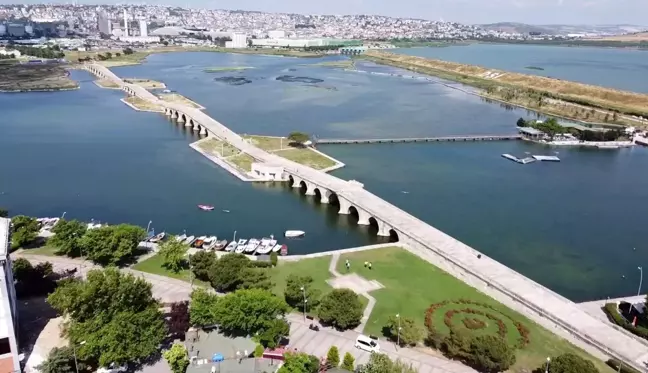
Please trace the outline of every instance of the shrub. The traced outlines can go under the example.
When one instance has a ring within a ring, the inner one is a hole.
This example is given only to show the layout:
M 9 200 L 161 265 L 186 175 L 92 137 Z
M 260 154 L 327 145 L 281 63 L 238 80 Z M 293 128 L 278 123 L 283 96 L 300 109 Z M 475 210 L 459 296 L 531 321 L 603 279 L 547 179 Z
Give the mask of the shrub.
M 465 318 L 461 321 L 467 329 L 475 330 L 484 328 L 486 326 L 485 322 L 475 318 Z
M 549 367 L 550 373 L 599 373 L 599 372 L 592 362 L 572 353 L 567 353 L 552 359 Z M 545 366 L 537 368 L 541 370 L 546 367 Z
M 515 350 L 508 345 L 503 339 L 490 335 L 485 336 L 478 336 L 472 339 L 470 343 L 470 350 L 468 360 L 477 370 L 487 373 L 495 373 L 505 371 L 515 363 Z M 553 366 L 552 373 L 554 373 Z M 585 373 L 584 371 L 578 373 Z
M 610 359 L 605 363 L 616 371 L 622 373 L 641 373 L 641 372 L 635 369 L 624 364 L 618 360 L 614 359 Z
M 436 331 L 437 330 L 429 330 L 426 338 L 424 342 L 426 346 L 431 347 L 438 350 L 442 349 L 444 340 L 444 336 Z
M 335 289 L 322 298 L 319 310 L 319 317 L 321 321 L 342 330 L 352 328 L 360 324 L 363 313 L 363 307 L 356 293 L 349 289 Z
M 353 356 L 348 352 L 346 352 L 342 363 L 341 368 L 349 371 L 353 371 L 354 369 L 354 363 L 355 361 Z
M 257 344 L 254 351 L 254 357 L 256 358 L 260 358 L 262 357 L 264 352 L 264 348 L 261 344 Z
M 622 316 L 617 310 L 617 305 L 614 303 L 607 303 L 604 308 L 609 320 L 622 327 L 632 333 L 643 338 L 648 339 L 648 329 L 640 326 L 635 327 Z
M 386 326 L 385 327 L 387 331 L 387 336 L 394 341 L 399 341 L 401 345 L 416 345 L 423 337 L 423 332 L 415 322 L 413 319 L 401 317 L 400 320 L 396 317 L 390 317 Z M 397 331 L 400 325 L 400 333 Z
M 273 267 L 277 265 L 278 259 L 278 253 L 273 251 L 270 256 L 271 265 L 273 266 Z
M 327 364 L 331 367 L 336 367 L 339 365 L 340 361 L 339 352 L 337 346 L 331 346 L 327 354 L 327 360 L 326 358 Z

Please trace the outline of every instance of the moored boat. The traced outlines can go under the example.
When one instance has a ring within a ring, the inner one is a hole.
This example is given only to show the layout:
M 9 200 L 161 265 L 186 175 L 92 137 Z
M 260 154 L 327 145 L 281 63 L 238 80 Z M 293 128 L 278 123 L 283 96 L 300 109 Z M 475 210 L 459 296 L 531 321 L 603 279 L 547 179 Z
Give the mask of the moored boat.
M 216 236 L 208 236 L 204 241 L 202 247 L 204 249 L 210 250 L 213 249 L 213 248 L 218 241 Z
M 214 206 L 208 205 L 199 204 L 198 207 L 200 209 L 204 211 L 210 211 L 214 210 Z
M 296 230 L 289 230 L 285 231 L 285 237 L 290 238 L 292 238 L 301 237 L 305 235 L 305 233 L 304 231 Z
M 191 245 L 192 247 L 197 248 L 201 248 L 207 238 L 207 236 L 201 236 L 197 238 L 196 239 Z
M 187 236 L 186 234 L 182 234 L 182 235 L 177 236 L 176 235 L 175 240 L 179 242 L 184 242 L 182 241 L 186 240 Z
M 149 239 L 149 242 L 154 243 L 160 242 L 161 241 L 165 238 L 166 234 L 165 232 L 162 232 L 154 236 Z
M 245 252 L 249 254 L 252 254 L 256 249 L 259 246 L 260 242 L 258 239 L 253 238 L 249 240 L 248 243 L 245 248 Z
M 232 241 L 225 247 L 225 251 L 230 252 L 234 251 L 237 247 L 238 244 L 237 241 Z
M 283 245 L 279 244 L 278 244 L 273 247 L 272 252 L 279 252 L 281 249 Z
M 188 236 L 183 242 L 184 244 L 191 245 L 195 240 L 195 236 L 191 235 L 193 236 Z
M 226 247 L 228 241 L 226 240 L 221 240 L 219 241 L 217 240 L 213 248 L 215 250 L 221 250 Z

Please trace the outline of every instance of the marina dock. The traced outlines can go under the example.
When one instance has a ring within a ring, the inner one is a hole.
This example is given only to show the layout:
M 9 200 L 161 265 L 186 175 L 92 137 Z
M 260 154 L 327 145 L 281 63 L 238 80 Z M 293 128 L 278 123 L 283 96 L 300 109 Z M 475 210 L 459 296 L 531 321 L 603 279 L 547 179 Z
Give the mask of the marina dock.
M 433 137 L 398 138 L 357 139 L 317 139 L 316 144 L 366 144 L 389 143 L 405 143 L 428 142 L 453 142 L 488 141 L 494 141 L 517 140 L 522 138 L 521 135 L 512 134 L 514 135 L 488 135 L 466 136 L 455 136 Z

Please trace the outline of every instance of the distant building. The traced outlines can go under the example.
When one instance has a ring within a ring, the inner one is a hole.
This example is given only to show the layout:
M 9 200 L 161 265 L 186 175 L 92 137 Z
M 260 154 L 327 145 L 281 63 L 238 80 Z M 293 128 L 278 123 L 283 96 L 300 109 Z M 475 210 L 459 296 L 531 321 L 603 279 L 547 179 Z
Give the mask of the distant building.
M 7 27 L 7 34 L 11 36 L 21 37 L 25 35 L 25 25 L 23 24 L 8 24 Z
M 274 30 L 268 32 L 268 37 L 272 39 L 286 38 L 286 32 L 281 30 Z
M 147 23 L 146 20 L 140 20 L 139 22 L 140 36 L 143 37 L 147 37 L 148 35 Z
M 0 218 L 0 325 L 0 371 L 5 372 L 21 372 L 18 353 L 17 332 L 18 318 L 16 304 L 16 297 L 11 260 L 9 254 L 10 219 Z
M 124 36 L 129 36 L 128 25 L 128 14 L 125 8 L 123 12 L 124 22 Z
M 230 41 L 226 42 L 226 47 L 229 48 L 245 48 L 248 46 L 247 41 L 247 36 L 246 34 L 236 33 L 232 33 L 232 41 Z
M 6 56 L 9 55 L 13 55 L 15 59 L 21 56 L 21 53 L 17 50 L 10 50 L 0 49 L 0 55 Z
M 0 36 L 3 36 L 7 34 L 7 26 L 4 24 L 0 24 Z
M 97 26 L 98 30 L 101 34 L 110 35 L 112 34 L 112 23 L 105 12 L 101 12 L 98 14 L 98 18 L 97 20 L 98 24 Z
M 139 43 L 146 44 L 159 43 L 160 41 L 160 37 L 158 36 L 120 36 L 118 40 L 129 43 Z

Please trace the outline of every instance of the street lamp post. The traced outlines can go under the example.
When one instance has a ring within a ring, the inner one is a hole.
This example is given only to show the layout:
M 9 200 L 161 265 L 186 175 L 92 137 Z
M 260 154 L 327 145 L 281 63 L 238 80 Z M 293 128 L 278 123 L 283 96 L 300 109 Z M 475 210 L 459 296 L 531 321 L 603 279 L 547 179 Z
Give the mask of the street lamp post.
M 65 216 L 66 214 L 66 212 L 63 212 L 62 216 L 61 217 L 62 220 Z
M 301 290 L 303 295 L 304 309 L 304 322 L 306 322 L 306 308 L 307 300 L 305 291 L 305 287 L 303 286 L 299 289 Z
M 639 286 L 637 294 L 639 296 L 641 293 L 642 284 L 643 276 L 643 271 L 641 266 L 637 267 L 640 272 L 640 279 Z
M 400 315 L 398 314 L 396 314 L 396 317 L 398 321 L 397 338 L 397 346 L 400 346 L 400 340 L 401 322 Z
M 146 229 L 147 237 L 150 230 L 150 226 L 152 223 L 152 221 L 149 221 L 147 227 L 147 231 Z
M 545 373 L 549 373 L 549 368 L 551 359 L 552 358 L 548 357 L 546 359 L 547 364 L 546 365 Z
M 76 344 L 73 344 L 73 354 L 74 358 L 75 366 L 76 373 L 79 373 L 77 360 L 76 353 Z M 87 341 L 83 341 L 78 344 L 80 346 L 85 344 L 86 342 Z

